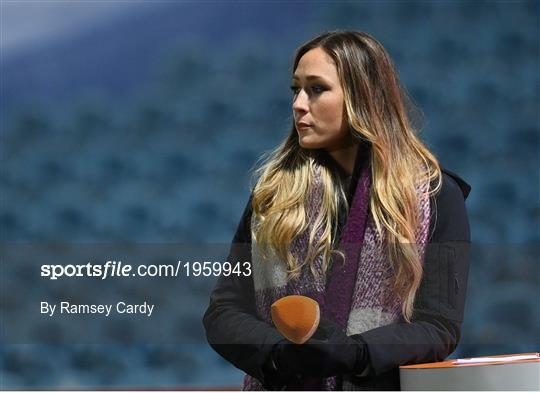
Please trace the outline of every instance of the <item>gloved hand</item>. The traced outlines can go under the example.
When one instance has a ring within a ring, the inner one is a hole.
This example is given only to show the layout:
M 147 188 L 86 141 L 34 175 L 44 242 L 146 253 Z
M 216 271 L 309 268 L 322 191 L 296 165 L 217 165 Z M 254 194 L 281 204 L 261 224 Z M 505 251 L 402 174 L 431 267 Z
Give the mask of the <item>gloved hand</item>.
M 368 355 L 366 343 L 358 336 L 349 337 L 336 325 L 329 321 L 322 320 L 315 334 L 304 344 L 294 344 L 287 340 L 282 341 L 275 345 L 272 353 L 277 370 L 284 370 L 293 375 L 298 374 L 309 377 L 317 377 L 324 378 L 337 375 L 351 373 L 360 374 L 368 364 Z
M 283 339 L 275 345 L 269 357 L 262 368 L 263 379 L 260 381 L 265 389 L 275 391 L 287 390 L 287 385 L 299 377 L 299 375 L 295 375 L 292 371 L 286 368 L 277 368 L 276 350 L 282 345 L 293 344 L 289 340 Z

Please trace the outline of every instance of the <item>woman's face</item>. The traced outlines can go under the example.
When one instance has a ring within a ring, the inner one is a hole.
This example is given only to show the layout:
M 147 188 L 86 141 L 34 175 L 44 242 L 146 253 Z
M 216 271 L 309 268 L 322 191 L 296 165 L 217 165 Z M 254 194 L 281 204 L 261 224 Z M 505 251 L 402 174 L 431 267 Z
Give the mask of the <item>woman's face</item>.
M 299 137 L 299 143 L 303 148 L 314 149 L 320 148 L 329 151 L 341 149 L 350 145 L 350 133 L 345 113 L 344 96 L 339 79 L 336 66 L 330 56 L 321 48 L 314 48 L 305 53 L 300 59 L 294 74 L 291 88 L 293 92 L 293 112 L 295 124 Z

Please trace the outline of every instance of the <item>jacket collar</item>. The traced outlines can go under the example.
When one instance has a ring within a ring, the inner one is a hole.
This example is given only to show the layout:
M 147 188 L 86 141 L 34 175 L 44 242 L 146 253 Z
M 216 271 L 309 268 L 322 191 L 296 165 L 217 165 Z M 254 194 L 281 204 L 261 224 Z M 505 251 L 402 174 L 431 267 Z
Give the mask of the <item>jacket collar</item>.
M 464 180 L 458 175 L 455 173 L 446 169 L 446 168 L 441 167 L 441 170 L 448 175 L 454 179 L 460 188 L 463 194 L 465 200 L 467 198 L 471 190 L 471 186 Z

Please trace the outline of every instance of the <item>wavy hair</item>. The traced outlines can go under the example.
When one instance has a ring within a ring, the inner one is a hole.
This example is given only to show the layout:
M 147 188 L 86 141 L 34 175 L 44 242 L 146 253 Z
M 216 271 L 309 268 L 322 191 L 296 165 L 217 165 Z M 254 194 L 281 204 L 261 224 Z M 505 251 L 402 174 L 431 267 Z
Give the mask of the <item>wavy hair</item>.
M 413 126 L 411 120 L 418 112 L 400 82 L 391 59 L 384 47 L 368 33 L 349 31 L 331 31 L 322 34 L 299 47 L 295 54 L 292 73 L 296 70 L 301 57 L 311 49 L 322 48 L 335 63 L 343 92 L 347 119 L 352 137 L 368 144 L 372 183 L 370 198 L 370 208 L 378 233 L 384 241 L 394 274 L 393 289 L 402 302 L 402 313 L 405 321 L 410 322 L 416 293 L 422 277 L 422 264 L 416 237 L 419 224 L 419 185 L 429 182 L 429 197 L 441 189 L 441 170 L 438 161 L 418 137 L 419 129 Z M 323 274 L 327 269 L 333 254 L 340 251 L 335 249 L 335 230 L 340 204 L 346 201 L 345 193 L 338 180 L 336 171 L 322 159 L 321 151 L 301 148 L 293 121 L 288 136 L 266 159 L 257 170 L 252 202 L 253 214 L 257 223 L 251 232 L 264 257 L 271 251 L 287 265 L 289 280 L 298 277 L 303 266 L 309 265 L 314 275 L 313 261 L 321 253 L 323 257 Z M 302 261 L 296 260 L 290 250 L 293 239 L 311 227 L 307 257 Z M 307 200 L 317 181 L 322 190 L 322 200 L 314 221 L 310 222 Z

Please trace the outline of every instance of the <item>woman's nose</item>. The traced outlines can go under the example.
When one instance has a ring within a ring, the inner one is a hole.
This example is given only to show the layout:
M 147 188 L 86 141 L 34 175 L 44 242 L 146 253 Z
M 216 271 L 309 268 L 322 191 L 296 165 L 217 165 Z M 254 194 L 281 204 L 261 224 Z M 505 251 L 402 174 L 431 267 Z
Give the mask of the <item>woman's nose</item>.
M 303 89 L 298 92 L 298 94 L 294 97 L 292 107 L 294 112 L 307 112 L 308 110 L 308 97 L 306 92 Z

